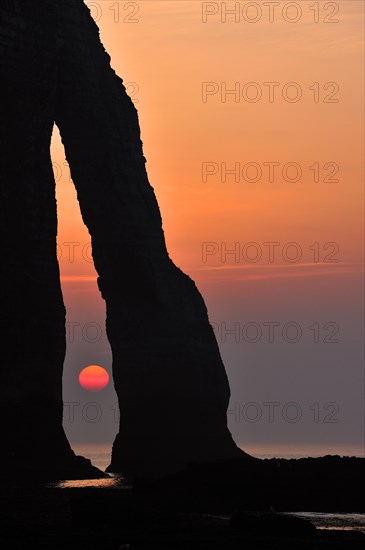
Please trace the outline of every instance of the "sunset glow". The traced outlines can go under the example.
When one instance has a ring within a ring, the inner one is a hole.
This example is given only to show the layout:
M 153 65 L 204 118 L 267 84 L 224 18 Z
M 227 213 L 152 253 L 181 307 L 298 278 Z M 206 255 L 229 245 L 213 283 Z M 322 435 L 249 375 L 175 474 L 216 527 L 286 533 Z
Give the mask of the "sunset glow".
M 176 265 L 193 279 L 204 297 L 231 385 L 231 402 L 227 420 L 236 441 L 242 445 L 300 444 L 311 449 L 318 445 L 356 446 L 363 433 L 363 249 L 363 156 L 364 144 L 363 33 L 364 5 L 359 1 L 279 3 L 271 16 L 268 2 L 200 2 L 196 0 L 142 0 L 131 3 L 107 1 L 86 2 L 99 27 L 101 40 L 137 109 L 149 179 L 159 203 L 169 255 Z M 112 359 L 105 328 L 105 304 L 98 289 L 88 230 L 84 225 L 58 129 L 54 128 L 52 143 L 52 158 L 56 184 L 58 215 L 58 252 L 62 284 L 69 325 L 68 353 L 64 371 L 64 400 L 80 402 L 79 387 L 73 387 L 78 364 L 97 362 L 111 369 Z M 112 442 L 115 428 L 113 383 L 100 396 L 105 411 L 99 424 L 81 426 L 64 422 L 72 441 L 93 441 L 100 437 Z M 286 420 L 286 403 L 296 403 L 298 423 Z M 259 420 L 252 422 L 246 414 L 247 403 L 254 403 Z M 240 6 L 240 15 L 224 15 L 225 6 L 233 10 Z M 266 415 L 268 403 L 275 403 L 274 419 Z M 328 412 L 338 410 L 328 421 Z

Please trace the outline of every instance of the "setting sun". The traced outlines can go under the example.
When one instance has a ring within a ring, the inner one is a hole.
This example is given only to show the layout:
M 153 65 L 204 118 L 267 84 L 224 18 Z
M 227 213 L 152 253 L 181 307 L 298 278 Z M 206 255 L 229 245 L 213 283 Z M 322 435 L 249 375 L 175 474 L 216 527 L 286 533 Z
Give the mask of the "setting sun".
M 79 375 L 79 382 L 82 387 L 83 388 L 89 391 L 95 392 L 99 391 L 103 389 L 108 385 L 109 381 L 109 374 L 104 368 L 97 365 L 90 365 L 82 370 Z

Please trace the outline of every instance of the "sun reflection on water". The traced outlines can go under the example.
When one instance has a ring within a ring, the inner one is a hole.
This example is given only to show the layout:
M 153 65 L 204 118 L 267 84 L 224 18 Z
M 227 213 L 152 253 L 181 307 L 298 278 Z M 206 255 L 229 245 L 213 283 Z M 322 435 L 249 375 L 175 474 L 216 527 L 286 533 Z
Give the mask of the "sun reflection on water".
M 111 475 L 107 478 L 95 479 L 87 479 L 65 480 L 61 480 L 53 484 L 50 484 L 49 487 L 60 488 L 62 489 L 77 488 L 83 489 L 81 488 L 120 489 L 127 489 L 133 486 L 124 478 L 120 476 L 115 475 Z

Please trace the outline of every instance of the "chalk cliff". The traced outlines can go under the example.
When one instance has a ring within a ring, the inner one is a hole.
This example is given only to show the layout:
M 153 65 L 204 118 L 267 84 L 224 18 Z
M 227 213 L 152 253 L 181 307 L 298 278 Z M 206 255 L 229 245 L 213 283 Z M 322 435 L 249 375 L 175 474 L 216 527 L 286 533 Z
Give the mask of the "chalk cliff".
M 69 460 L 71 451 L 62 430 L 62 367 L 65 350 L 65 311 L 61 293 L 55 243 L 57 228 L 55 193 L 49 150 L 53 122 L 59 126 L 84 221 L 90 231 L 99 287 L 107 307 L 107 332 L 113 354 L 113 375 L 120 406 L 120 430 L 114 443 L 110 471 L 135 475 L 164 473 L 182 468 L 191 462 L 248 456 L 235 446 L 227 427 L 226 412 L 230 395 L 228 381 L 203 299 L 192 280 L 171 262 L 166 247 L 159 208 L 147 175 L 137 112 L 121 80 L 110 66 L 110 59 L 100 41 L 98 29 L 82 0 L 37 2 L 30 7 L 25 1 L 8 0 L 1 6 L 1 70 L 5 80 L 5 101 L 1 106 L 2 141 L 1 162 L 1 247 L 3 258 L 1 277 L 2 300 L 3 376 L 1 391 L 1 405 L 8 447 L 15 459 L 32 448 L 35 462 L 43 455 L 49 460 Z

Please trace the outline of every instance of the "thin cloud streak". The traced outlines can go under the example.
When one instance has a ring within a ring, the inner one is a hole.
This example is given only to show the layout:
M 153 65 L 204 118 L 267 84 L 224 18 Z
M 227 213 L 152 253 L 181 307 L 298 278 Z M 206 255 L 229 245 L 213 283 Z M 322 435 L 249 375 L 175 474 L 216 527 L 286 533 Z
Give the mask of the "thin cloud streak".
M 307 277 L 358 274 L 363 274 L 364 270 L 362 264 L 351 263 L 338 265 L 334 264 L 330 265 L 323 263 L 312 263 L 288 265 L 268 265 L 254 266 L 250 265 L 238 266 L 213 266 L 189 270 L 191 272 L 211 274 L 215 272 L 217 276 L 207 278 L 207 280 L 237 281 L 260 280 L 292 278 L 303 278 Z M 253 273 L 253 270 L 258 271 Z M 231 271 L 235 273 L 228 273 Z

